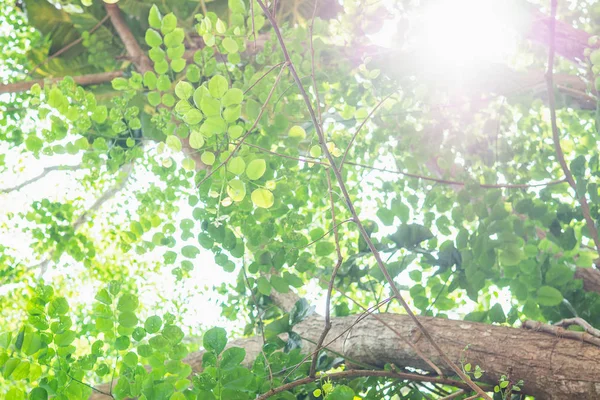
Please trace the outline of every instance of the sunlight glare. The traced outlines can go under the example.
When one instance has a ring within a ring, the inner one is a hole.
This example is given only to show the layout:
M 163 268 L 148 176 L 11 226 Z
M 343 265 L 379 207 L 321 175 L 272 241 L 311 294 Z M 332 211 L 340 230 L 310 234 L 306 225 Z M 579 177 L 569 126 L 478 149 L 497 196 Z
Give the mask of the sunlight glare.
M 440 0 L 428 2 L 414 11 L 419 13 L 410 19 L 415 21 L 410 27 L 407 47 L 413 48 L 425 62 L 452 67 L 472 67 L 479 64 L 494 62 L 503 62 L 516 52 L 517 43 L 516 34 L 511 27 L 513 26 L 512 20 L 517 12 L 511 1 L 483 0 Z M 381 31 L 368 36 L 374 44 L 384 47 L 398 48 L 397 37 L 394 33 L 398 24 L 396 19 L 383 21 Z
M 429 48 L 438 63 L 456 66 L 471 66 L 475 64 L 503 61 L 516 51 L 516 40 L 513 33 L 509 28 L 510 8 L 507 3 L 490 0 L 442 0 L 427 8 L 423 16 L 423 31 L 425 46 Z

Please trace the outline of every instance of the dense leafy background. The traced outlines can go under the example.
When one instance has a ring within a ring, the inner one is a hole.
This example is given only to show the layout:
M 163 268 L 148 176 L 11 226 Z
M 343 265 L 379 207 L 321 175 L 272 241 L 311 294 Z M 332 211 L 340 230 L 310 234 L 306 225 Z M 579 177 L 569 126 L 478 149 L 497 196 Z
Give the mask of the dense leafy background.
M 0 332 L 0 390 L 10 398 L 87 398 L 98 384 L 115 378 L 114 397 L 250 399 L 283 382 L 284 374 L 268 375 L 300 362 L 300 338 L 291 334 L 287 343 L 277 338 L 313 311 L 310 304 L 300 301 L 292 311 L 275 307 L 271 294 L 323 295 L 338 259 L 333 228 L 337 226 L 342 262 L 335 280 L 331 311 L 336 317 L 363 312 L 345 294 L 370 307 L 392 295 L 350 213 L 331 173 L 307 110 L 261 7 L 243 0 L 197 2 L 122 0 L 118 3 L 127 24 L 152 62 L 152 71 L 137 71 L 99 1 L 1 1 L 2 57 L 0 76 L 8 82 L 51 77 L 68 77 L 58 83 L 33 86 L 28 92 L 0 94 L 0 170 L 6 184 L 0 253 Z M 477 71 L 491 71 L 487 82 L 471 70 L 423 56 L 418 33 L 419 2 L 321 2 L 312 21 L 312 1 L 281 2 L 276 14 L 293 61 L 323 124 L 329 150 L 339 164 L 349 146 L 342 172 L 350 196 L 393 278 L 417 314 L 516 326 L 524 319 L 552 322 L 576 315 L 600 327 L 600 297 L 573 277 L 577 268 L 591 268 L 597 253 L 577 197 L 586 196 L 594 223 L 599 220 L 599 162 L 594 77 L 600 70 L 600 54 L 593 37 L 581 62 L 558 58 L 556 72 L 582 78 L 584 93 L 557 91 L 560 143 L 577 185 L 575 193 L 565 181 L 553 144 L 544 79 L 547 48 L 521 37 L 516 54 L 502 67 L 515 75 L 497 74 L 496 64 L 482 60 Z M 280 395 L 284 398 L 393 398 L 421 399 L 426 390 L 417 385 L 387 386 L 374 378 L 361 378 L 345 384 L 310 384 Z M 599 6 L 575 2 L 558 8 L 562 20 L 585 32 L 595 32 Z M 241 366 L 245 350 L 235 347 L 224 350 L 228 335 L 245 336 L 262 333 L 269 342 L 250 368 Z M 368 38 L 388 15 L 399 18 L 393 49 L 379 47 Z M 199 294 L 220 304 L 223 329 L 208 327 L 194 296 Z M 82 87 L 69 77 L 122 70 L 111 83 Z M 534 86 L 502 91 L 505 80 L 529 74 L 539 78 Z M 196 376 L 182 358 L 202 347 L 204 372 Z M 10 189 L 49 167 L 60 170 L 27 186 Z M 332 353 L 319 359 L 318 369 L 326 370 L 340 363 Z M 310 362 L 287 378 L 306 377 Z M 74 41 L 78 42 L 56 57 L 47 58 Z M 336 222 L 332 221 L 330 195 L 333 200 Z M 392 302 L 386 311 L 402 311 Z

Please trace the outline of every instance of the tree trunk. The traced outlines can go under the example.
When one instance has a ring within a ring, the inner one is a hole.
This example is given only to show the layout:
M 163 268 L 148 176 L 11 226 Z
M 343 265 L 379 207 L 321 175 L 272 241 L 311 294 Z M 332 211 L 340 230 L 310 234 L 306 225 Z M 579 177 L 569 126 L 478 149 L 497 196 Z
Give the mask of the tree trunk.
M 600 348 L 591 344 L 529 330 L 437 318 L 419 317 L 421 322 L 455 363 L 477 365 L 485 371 L 480 381 L 496 385 L 501 375 L 507 375 L 513 384 L 523 379 L 522 392 L 536 397 L 536 400 L 563 400 L 567 399 L 596 400 L 600 397 Z M 407 343 L 373 317 L 368 317 L 352 327 L 358 316 L 332 318 L 332 328 L 324 342 L 328 348 L 358 363 L 371 365 L 375 368 L 381 368 L 387 363 L 393 363 L 398 368 L 411 367 L 431 372 L 431 367 L 417 356 Z M 408 316 L 393 314 L 378 314 L 378 318 L 384 321 L 405 339 L 411 341 L 448 376 L 453 375 L 449 367 L 443 364 L 438 354 L 420 334 Z M 294 327 L 294 331 L 311 341 L 317 341 L 323 327 L 323 320 L 319 317 L 312 317 Z M 233 341 L 229 345 L 244 347 L 247 353 L 245 362 L 248 366 L 260 352 L 261 338 L 254 337 Z M 197 372 L 201 371 L 202 352 L 189 354 L 185 361 Z M 304 340 L 304 352 L 312 351 L 313 345 Z M 98 400 L 108 397 L 95 393 L 91 398 Z

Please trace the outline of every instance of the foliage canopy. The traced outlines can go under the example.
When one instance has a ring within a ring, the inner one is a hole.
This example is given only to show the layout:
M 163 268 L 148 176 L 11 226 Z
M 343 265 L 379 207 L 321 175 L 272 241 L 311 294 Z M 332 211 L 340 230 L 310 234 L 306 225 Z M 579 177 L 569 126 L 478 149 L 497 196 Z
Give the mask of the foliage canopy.
M 467 347 L 460 358 L 449 357 L 415 315 L 516 327 L 527 320 L 551 324 L 573 316 L 600 327 L 600 280 L 597 276 L 600 166 L 597 100 L 600 58 L 594 23 L 600 13 L 600 5 L 520 5 L 519 14 L 532 26 L 520 32 L 519 50 L 503 65 L 481 59 L 469 66 L 431 57 L 419 34 L 419 16 L 425 2 L 305 1 L 150 1 L 32 0 L 0 0 L 3 53 L 0 74 L 7 83 L 0 87 L 0 173 L 18 176 L 18 185 L 3 188 L 2 244 L 0 248 L 0 332 L 0 390 L 9 399 L 143 398 L 148 399 L 440 399 L 459 389 L 456 398 L 473 398 L 473 393 L 498 399 L 517 399 L 541 393 L 533 381 L 472 362 Z M 422 364 L 368 363 L 325 348 L 328 320 L 362 314 L 375 312 L 408 313 L 426 343 L 437 351 L 434 363 L 411 346 Z M 233 278 L 211 289 L 193 281 L 195 292 L 216 295 L 229 330 L 186 322 L 185 311 L 199 306 L 186 302 L 184 288 L 193 280 L 220 271 Z M 394 48 L 383 47 L 372 40 L 386 16 L 395 18 Z M 325 317 L 311 339 L 300 335 L 297 327 L 315 319 L 318 304 Z M 48 194 L 40 184 L 59 173 L 58 189 Z M 151 306 L 142 300 L 152 289 L 159 292 Z M 19 172 L 44 169 L 30 180 Z M 575 44 L 557 43 L 557 31 Z M 253 338 L 259 342 L 257 351 L 245 346 Z M 159 281 L 172 281 L 173 292 Z

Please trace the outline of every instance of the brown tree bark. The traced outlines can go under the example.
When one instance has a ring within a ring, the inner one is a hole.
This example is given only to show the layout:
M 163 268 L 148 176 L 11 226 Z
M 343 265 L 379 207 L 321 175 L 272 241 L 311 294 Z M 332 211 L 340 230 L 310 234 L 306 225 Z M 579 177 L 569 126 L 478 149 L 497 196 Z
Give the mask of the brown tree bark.
M 508 375 L 513 383 L 521 379 L 525 382 L 521 392 L 534 396 L 539 400 L 562 400 L 566 399 L 593 400 L 600 398 L 600 348 L 587 343 L 530 330 L 438 318 L 418 317 L 421 322 L 456 363 L 469 363 L 480 366 L 485 372 L 480 381 L 496 385 L 501 375 Z M 431 368 L 403 341 L 373 317 L 368 317 L 355 325 L 357 316 L 332 318 L 332 328 L 326 339 L 327 348 L 356 362 L 381 368 L 387 363 L 392 363 L 399 369 L 409 367 L 431 372 Z M 402 336 L 410 340 L 448 376 L 452 376 L 452 371 L 439 359 L 439 355 L 420 334 L 408 316 L 393 314 L 378 314 L 378 318 L 383 320 Z M 316 342 L 321 332 L 324 321 L 319 317 L 311 317 L 294 327 L 294 331 L 311 341 Z M 245 363 L 249 366 L 260 352 L 262 337 L 235 340 L 229 345 L 244 347 L 247 353 Z M 201 371 L 202 351 L 190 354 L 185 360 L 196 373 Z M 314 349 L 311 343 L 304 341 L 303 351 L 307 353 Z M 96 392 L 91 398 L 97 400 L 108 398 Z M 107 391 L 107 385 L 102 385 L 101 390 Z
M 23 92 L 29 90 L 34 84 L 38 84 L 43 87 L 47 83 L 55 83 L 61 81 L 65 77 L 57 77 L 54 78 L 34 80 L 5 84 L 0 84 L 0 94 L 5 93 Z M 108 72 L 84 75 L 77 76 L 73 77 L 74 81 L 79 85 L 85 86 L 106 83 L 110 82 L 113 79 L 124 75 L 123 71 L 111 71 L 113 72 Z

